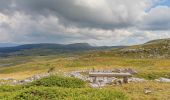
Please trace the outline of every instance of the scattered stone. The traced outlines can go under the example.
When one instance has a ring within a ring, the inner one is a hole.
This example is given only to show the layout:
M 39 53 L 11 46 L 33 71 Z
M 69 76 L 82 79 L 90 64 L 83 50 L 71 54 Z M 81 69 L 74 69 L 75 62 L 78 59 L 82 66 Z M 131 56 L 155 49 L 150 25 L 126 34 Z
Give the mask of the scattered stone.
M 152 91 L 148 89 L 144 89 L 144 93 L 147 94 L 153 93 L 152 92 Z
M 132 77 L 133 78 L 129 78 L 128 81 L 129 82 L 133 82 L 137 83 L 141 82 L 145 82 L 148 81 L 142 78 L 138 78 Z
M 120 78 L 119 79 L 114 77 L 89 77 L 89 75 L 83 74 L 81 73 L 87 73 L 92 72 L 101 73 L 99 72 L 104 73 L 111 73 L 115 72 L 120 73 L 128 73 L 135 74 L 138 72 L 130 68 L 119 68 L 121 69 L 107 70 L 91 70 L 75 71 L 63 74 L 67 77 L 73 77 L 78 78 L 89 83 L 90 85 L 90 87 L 95 87 L 93 88 L 102 87 L 108 85 L 122 85 L 124 83 L 134 82 L 136 83 L 140 82 L 144 82 L 147 80 L 140 78 L 136 78 L 132 77 L 130 78 L 126 77 Z
M 93 88 L 98 88 L 101 87 L 97 84 L 94 84 L 90 83 L 90 87 Z
M 117 85 L 122 85 L 123 81 L 124 80 L 118 79 L 114 81 L 114 84 Z
M 122 85 L 124 83 L 134 82 L 136 83 L 140 82 L 144 82 L 147 80 L 140 78 L 136 78 L 132 77 L 130 78 L 124 77 L 120 79 L 119 77 L 119 79 L 114 77 L 88 77 L 90 76 L 86 73 L 88 73 L 92 71 L 94 72 L 95 71 L 95 72 L 110 73 L 114 72 L 121 73 L 127 73 L 134 74 L 138 73 L 134 70 L 130 68 L 120 68 L 122 69 L 109 70 L 105 70 L 101 71 L 101 70 L 91 70 L 75 71 L 67 73 L 64 73 L 64 76 L 69 77 L 73 77 L 78 78 L 89 83 L 91 87 L 97 88 L 98 87 L 102 87 L 108 85 Z M 47 76 L 52 75 L 51 73 L 48 73 L 44 74 L 38 74 L 31 77 L 29 77 L 23 80 L 17 80 L 10 78 L 6 78 L 2 80 L 5 80 L 12 80 L 10 84 L 13 85 L 24 84 L 29 83 Z M 164 80 L 164 81 L 166 80 L 166 82 L 170 82 L 170 81 L 166 79 L 164 78 L 159 79 L 162 81 Z M 0 84 L 2 83 L 1 81 Z M 3 79 L 0 79 L 1 80 Z
M 11 84 L 16 85 L 17 85 L 18 81 L 17 80 L 13 80 Z
M 124 73 L 137 74 L 137 71 L 130 68 L 120 68 L 118 69 L 114 69 L 113 72 Z
M 160 82 L 165 82 L 170 83 L 170 79 L 161 77 L 161 78 L 154 80 Z
M 8 81 L 12 80 L 16 80 L 12 78 L 1 78 L 0 80 Z
M 1 81 L 0 80 L 0 85 L 2 85 L 6 83 L 10 85 L 14 85 L 23 84 L 29 83 L 34 81 L 48 76 L 52 74 L 46 73 L 48 74 L 41 74 L 35 75 L 31 77 L 29 77 L 23 80 L 18 80 L 11 78 L 6 78 L 0 79 Z M 5 80 L 7 82 L 4 82 Z M 1 82 L 2 80 L 3 82 Z

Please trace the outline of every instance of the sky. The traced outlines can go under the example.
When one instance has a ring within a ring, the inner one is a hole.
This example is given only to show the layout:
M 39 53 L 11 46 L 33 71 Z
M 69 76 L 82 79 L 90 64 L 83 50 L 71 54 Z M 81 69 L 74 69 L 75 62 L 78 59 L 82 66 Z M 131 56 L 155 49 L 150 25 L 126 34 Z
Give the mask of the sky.
M 155 39 L 170 38 L 170 0 L 0 0 L 0 43 L 16 43 L 20 44 L 35 43 L 58 43 L 62 44 L 79 43 L 88 43 L 92 45 L 96 45 L 100 46 L 104 45 L 108 46 L 119 45 L 131 45 L 143 43 Z

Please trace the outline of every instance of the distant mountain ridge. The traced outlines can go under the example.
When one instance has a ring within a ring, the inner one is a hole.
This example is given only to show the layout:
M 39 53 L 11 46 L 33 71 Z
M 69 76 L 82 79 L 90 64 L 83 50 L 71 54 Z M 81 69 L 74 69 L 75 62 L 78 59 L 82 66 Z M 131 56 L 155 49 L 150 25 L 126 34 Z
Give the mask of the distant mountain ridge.
M 18 46 L 12 47 L 1 47 L 0 50 L 0 56 L 24 56 L 41 55 L 45 55 L 43 56 L 48 55 L 58 54 L 67 53 L 73 53 L 85 51 L 96 50 L 105 50 L 113 48 L 122 48 L 123 46 L 108 47 L 106 46 L 96 47 L 98 46 L 92 46 L 87 43 L 83 43 L 67 44 L 68 45 L 64 44 L 59 44 L 45 43 L 41 43 L 39 44 L 26 44 Z
M 166 39 L 162 39 L 154 40 L 147 42 L 143 44 L 131 46 L 92 46 L 87 43 L 83 43 L 67 44 L 59 44 L 49 43 L 31 44 L 26 44 L 13 47 L 0 47 L 0 57 L 15 56 L 45 56 L 50 55 L 67 54 L 71 54 L 78 53 L 82 54 L 83 52 L 92 51 L 91 53 L 93 54 L 110 56 L 128 57 L 143 58 L 170 58 L 170 38 Z
M 0 47 L 9 47 L 18 46 L 20 44 L 10 43 L 0 43 Z

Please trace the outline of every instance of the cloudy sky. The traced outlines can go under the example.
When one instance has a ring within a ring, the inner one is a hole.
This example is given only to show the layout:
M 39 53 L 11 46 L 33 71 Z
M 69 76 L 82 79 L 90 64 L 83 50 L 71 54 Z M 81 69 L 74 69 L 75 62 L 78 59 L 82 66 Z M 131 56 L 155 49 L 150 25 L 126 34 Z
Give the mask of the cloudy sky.
M 166 38 L 170 38 L 170 0 L 0 0 L 0 43 L 59 43 L 66 44 L 71 43 L 84 42 L 89 43 L 93 45 L 128 45 L 142 43 L 154 39 Z

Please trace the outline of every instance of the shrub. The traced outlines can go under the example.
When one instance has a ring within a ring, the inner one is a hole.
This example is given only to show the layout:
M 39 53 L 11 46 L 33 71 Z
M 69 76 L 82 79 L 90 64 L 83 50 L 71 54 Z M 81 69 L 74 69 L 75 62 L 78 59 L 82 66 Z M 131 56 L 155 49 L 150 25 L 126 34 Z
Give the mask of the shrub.
M 11 92 L 15 91 L 23 89 L 22 88 L 22 86 L 13 86 L 3 85 L 1 86 L 0 87 L 0 92 Z
M 35 86 L 41 86 L 50 87 L 54 86 L 58 87 L 73 88 L 80 88 L 85 87 L 86 83 L 85 85 L 85 82 L 79 79 L 74 78 L 70 78 L 66 77 L 53 75 L 54 76 L 51 76 L 44 78 L 41 79 L 33 82 L 27 85 L 26 86 L 26 87 Z
M 82 88 L 68 88 L 46 87 L 32 87 L 26 90 L 25 90 L 15 97 L 14 100 L 128 100 L 128 98 L 124 93 L 117 91 L 116 91 L 109 89 L 98 89 Z
M 13 100 L 13 99 L 16 95 L 17 93 L 18 95 L 19 91 L 21 91 L 23 89 L 22 86 L 11 86 L 3 85 L 1 86 L 0 87 L 0 100 Z

